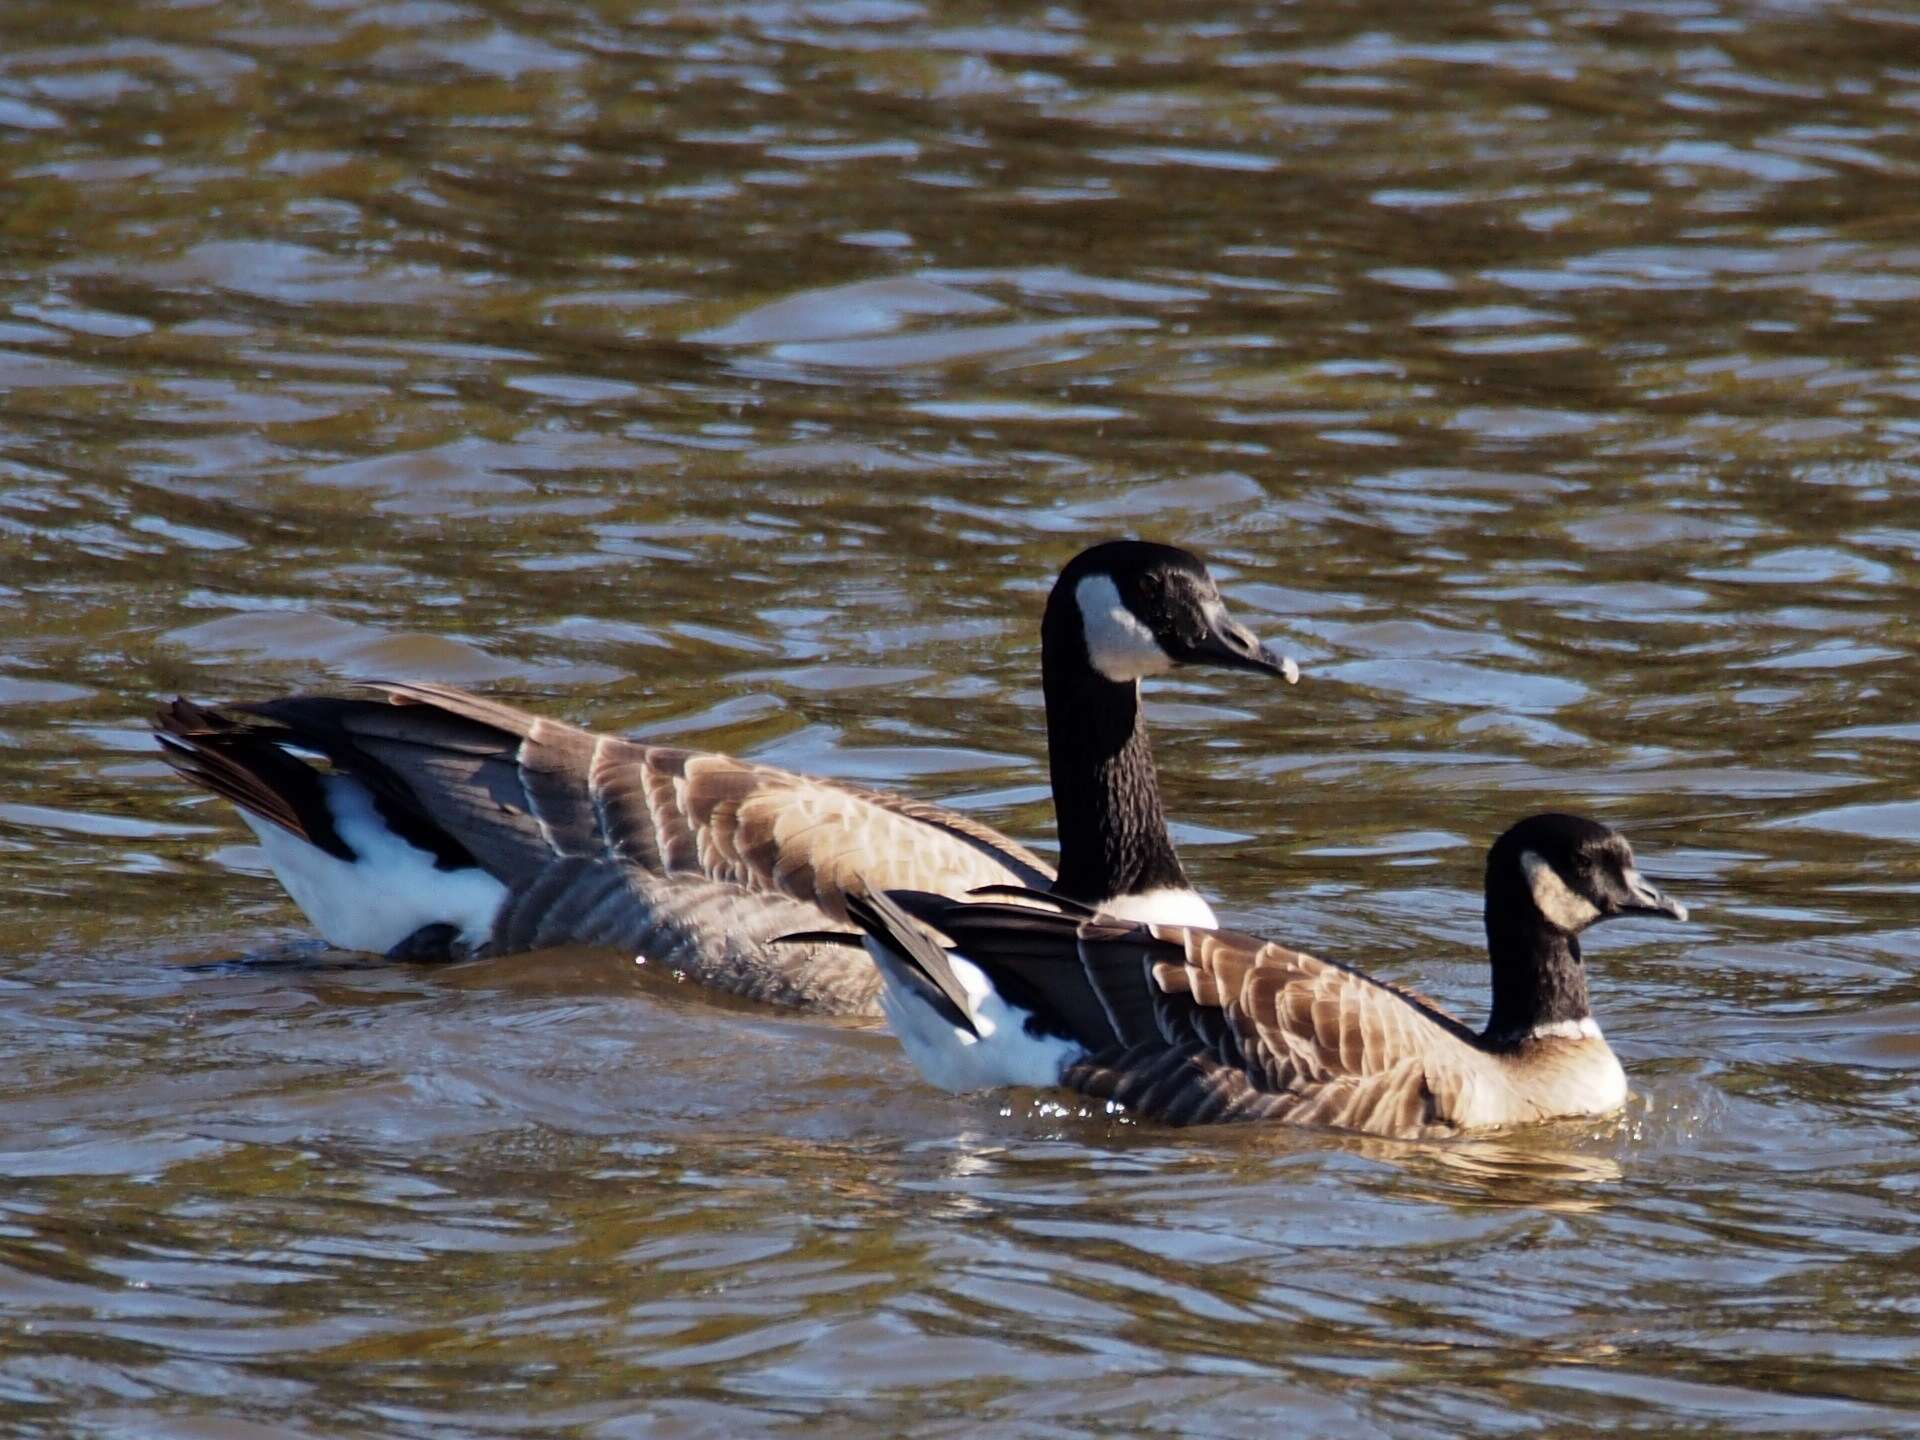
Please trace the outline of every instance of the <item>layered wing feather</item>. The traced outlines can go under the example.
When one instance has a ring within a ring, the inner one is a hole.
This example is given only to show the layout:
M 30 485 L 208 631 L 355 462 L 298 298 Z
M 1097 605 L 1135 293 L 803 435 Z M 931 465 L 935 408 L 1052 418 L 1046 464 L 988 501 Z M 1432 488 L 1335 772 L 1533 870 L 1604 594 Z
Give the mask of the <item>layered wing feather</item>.
M 753 997 L 838 1013 L 874 1012 L 878 981 L 864 956 L 829 946 L 772 946 L 779 935 L 847 924 L 845 897 L 871 886 L 961 894 L 979 885 L 1047 886 L 1053 873 L 1038 856 L 971 818 L 924 802 L 712 754 L 595 734 L 452 688 L 427 684 L 382 684 L 380 699 L 297 696 L 212 712 L 178 702 L 162 710 L 158 726 L 178 769 L 277 824 L 321 831 L 326 808 L 306 796 L 312 769 L 286 752 L 312 752 L 365 783 L 390 826 L 449 865 L 476 864 L 510 887 L 488 949 L 503 952 L 569 942 L 622 945 L 700 981 Z
M 1443 1135 L 1477 1119 L 1476 1091 L 1508 1088 L 1498 1066 L 1458 1021 L 1425 1001 L 1345 967 L 1257 938 L 1224 932 L 1148 927 L 1126 933 L 1090 932 L 1081 938 L 1082 954 L 1109 971 L 1116 951 L 1133 959 L 1153 1000 L 1157 1036 L 1093 1057 L 1067 1076 L 1069 1083 L 1153 1117 L 1180 1124 L 1229 1119 L 1266 1119 L 1397 1136 Z
M 349 719 L 359 743 L 406 777 L 423 807 L 475 851 L 501 851 L 499 865 L 562 857 L 614 861 L 665 876 L 693 876 L 815 905 L 835 922 L 846 922 L 844 895 L 870 886 L 958 893 L 981 884 L 1047 885 L 1053 871 L 1032 852 L 967 816 L 916 800 L 713 754 L 602 736 L 440 685 L 381 685 L 393 704 Z M 491 751 L 483 754 L 467 734 L 447 737 L 440 731 L 449 719 L 492 737 Z
M 1149 1118 L 1180 1124 L 1262 1119 L 1406 1137 L 1444 1135 L 1465 1126 L 1526 1120 L 1525 1101 L 1501 1065 L 1457 1019 L 1415 994 L 1296 950 L 1237 933 L 1078 918 L 1024 907 L 911 897 L 908 909 L 943 933 L 988 976 L 1005 999 L 1034 1015 L 1033 1026 L 1077 1039 L 1086 1054 L 1063 1071 L 1064 1084 Z

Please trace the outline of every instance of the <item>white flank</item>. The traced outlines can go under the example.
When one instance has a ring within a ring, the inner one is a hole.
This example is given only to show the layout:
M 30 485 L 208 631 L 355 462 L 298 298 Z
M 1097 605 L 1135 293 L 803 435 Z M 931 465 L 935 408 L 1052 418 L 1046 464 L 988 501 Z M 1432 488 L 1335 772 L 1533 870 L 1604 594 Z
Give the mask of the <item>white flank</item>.
M 476 867 L 453 870 L 436 869 L 433 855 L 406 843 L 383 823 L 365 786 L 350 777 L 335 774 L 322 781 L 336 830 L 358 858 L 350 863 L 320 849 L 288 831 L 241 810 L 241 816 L 257 836 L 271 867 L 288 893 L 329 943 L 343 949 L 384 953 L 425 926 L 444 923 L 456 926 L 463 943 L 475 947 L 486 940 L 508 890 L 497 880 Z
M 1577 933 L 1598 919 L 1601 912 L 1593 902 L 1573 891 L 1550 863 L 1534 851 L 1522 851 L 1520 862 L 1529 884 L 1536 905 L 1548 922 L 1569 933 Z
M 943 1019 L 919 994 L 894 981 L 894 967 L 909 963 L 887 951 L 870 935 L 865 942 L 883 976 L 882 1009 L 907 1054 L 930 1083 L 954 1093 L 1011 1086 L 1048 1087 L 1059 1085 L 1064 1066 L 1084 1056 L 1084 1048 L 1064 1038 L 1029 1035 L 1024 1026 L 1028 1013 L 1006 1004 L 977 966 L 958 954 L 949 954 L 950 965 L 968 995 L 968 1008 L 977 1034 Z
M 1218 920 L 1209 903 L 1192 889 L 1168 887 L 1108 899 L 1095 907 L 1101 914 L 1138 923 L 1176 925 L 1210 929 L 1218 929 Z
M 1124 682 L 1169 671 L 1174 663 L 1146 625 L 1124 603 L 1111 577 L 1097 574 L 1085 577 L 1075 586 L 1075 599 L 1080 611 L 1089 659 L 1094 669 L 1109 681 Z

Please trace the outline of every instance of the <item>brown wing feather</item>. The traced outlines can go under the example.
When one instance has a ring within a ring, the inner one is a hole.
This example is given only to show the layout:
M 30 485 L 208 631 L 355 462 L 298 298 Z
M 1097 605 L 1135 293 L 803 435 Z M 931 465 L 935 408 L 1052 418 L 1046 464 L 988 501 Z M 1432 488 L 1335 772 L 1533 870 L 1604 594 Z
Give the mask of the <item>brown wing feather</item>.
M 1068 1071 L 1067 1083 L 1155 1118 L 1181 1124 L 1236 1119 L 1265 1119 L 1398 1136 L 1446 1135 L 1458 1127 L 1465 1091 L 1492 1078 L 1492 1058 L 1474 1045 L 1466 1028 L 1445 1012 L 1356 972 L 1254 937 L 1174 927 L 1146 927 L 1118 938 L 1082 938 L 1082 949 L 1103 944 L 1139 945 L 1151 935 L 1150 973 L 1157 997 L 1158 1040 L 1095 1056 Z
M 844 897 L 870 886 L 958 894 L 987 883 L 1047 887 L 1053 872 L 1038 856 L 966 816 L 907 797 L 811 778 L 725 756 L 610 738 L 442 685 L 392 683 L 375 700 L 298 697 L 234 707 L 225 716 L 178 705 L 160 720 L 177 767 L 210 788 L 299 833 L 325 821 L 326 806 L 318 799 L 317 770 L 277 748 L 282 742 L 320 751 L 336 768 L 358 774 L 428 835 L 444 834 L 512 891 L 511 921 L 498 924 L 493 944 L 497 950 L 536 934 L 544 943 L 585 936 L 618 925 L 612 916 L 621 904 L 638 913 L 673 913 L 672 948 L 691 977 L 739 990 L 752 979 L 755 965 L 769 972 L 809 964 L 799 951 L 771 947 L 775 935 L 846 923 Z M 624 879 L 601 896 L 601 881 L 577 873 L 577 866 L 609 867 Z M 675 886 L 699 885 L 700 905 L 670 903 Z M 570 917 L 594 912 L 580 936 L 564 933 Z M 309 802 L 288 800 L 302 776 L 314 796 Z M 715 954 L 726 964 L 709 977 L 701 967 Z M 721 892 L 729 889 L 744 903 L 729 910 Z M 221 762 L 230 754 L 249 758 L 247 767 Z M 794 902 L 793 911 L 769 905 L 774 898 Z
M 422 799 L 437 818 L 445 801 L 460 839 L 473 846 L 466 829 L 495 819 L 470 793 L 477 784 L 489 784 L 498 816 L 524 809 L 554 856 L 617 859 L 668 876 L 683 874 L 797 898 L 844 922 L 844 894 L 870 886 L 958 893 L 990 883 L 1049 884 L 1052 870 L 1033 853 L 968 817 L 907 797 L 800 775 L 728 757 L 601 736 L 442 685 L 396 684 L 378 686 L 403 710 L 429 710 L 496 731 L 500 746 L 464 767 L 444 761 L 416 765 L 439 793 Z M 492 769 L 511 749 L 521 804 Z

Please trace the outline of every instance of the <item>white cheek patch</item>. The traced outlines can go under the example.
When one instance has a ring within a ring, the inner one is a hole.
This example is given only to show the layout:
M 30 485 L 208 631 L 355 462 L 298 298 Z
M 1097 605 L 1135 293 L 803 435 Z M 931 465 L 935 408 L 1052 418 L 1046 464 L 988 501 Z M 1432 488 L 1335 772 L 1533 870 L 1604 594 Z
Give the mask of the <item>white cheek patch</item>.
M 1546 919 L 1555 926 L 1570 933 L 1577 933 L 1600 918 L 1599 908 L 1589 900 L 1573 891 L 1555 869 L 1535 851 L 1524 851 L 1519 859 L 1529 884 L 1535 904 Z
M 1075 599 L 1081 613 L 1088 657 L 1095 670 L 1110 681 L 1124 682 L 1167 672 L 1174 664 L 1147 626 L 1125 605 L 1111 577 L 1094 574 L 1081 580 L 1075 587 Z

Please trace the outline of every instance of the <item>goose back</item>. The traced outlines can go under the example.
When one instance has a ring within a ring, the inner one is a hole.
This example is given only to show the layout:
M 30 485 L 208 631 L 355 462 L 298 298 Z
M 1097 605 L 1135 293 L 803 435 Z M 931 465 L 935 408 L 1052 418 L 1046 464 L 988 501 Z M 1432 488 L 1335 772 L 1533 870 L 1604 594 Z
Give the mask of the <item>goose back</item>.
M 862 956 L 831 945 L 769 950 L 777 935 L 847 922 L 846 896 L 870 884 L 959 893 L 983 884 L 1048 885 L 1053 871 L 1035 854 L 964 815 L 913 799 L 712 754 L 600 735 L 445 686 L 382 683 L 379 699 L 300 696 L 209 711 L 180 700 L 162 710 L 158 727 L 174 765 L 265 821 L 323 846 L 332 822 L 314 770 L 283 748 L 317 753 L 368 790 L 382 820 L 446 872 L 478 867 L 507 888 L 481 952 L 502 953 L 567 942 L 613 945 L 696 981 L 759 999 L 831 1013 L 877 1013 L 878 979 Z
M 844 893 L 864 882 L 954 893 L 985 883 L 1049 884 L 1054 872 L 1034 853 L 963 814 L 892 793 L 797 774 L 720 754 L 646 744 L 575 727 L 442 685 L 381 683 L 387 703 L 302 697 L 237 707 L 318 746 L 334 764 L 386 780 L 398 799 L 452 834 L 485 868 L 504 876 L 565 858 L 618 863 L 661 875 L 692 875 L 814 904 L 832 919 L 845 920 Z

